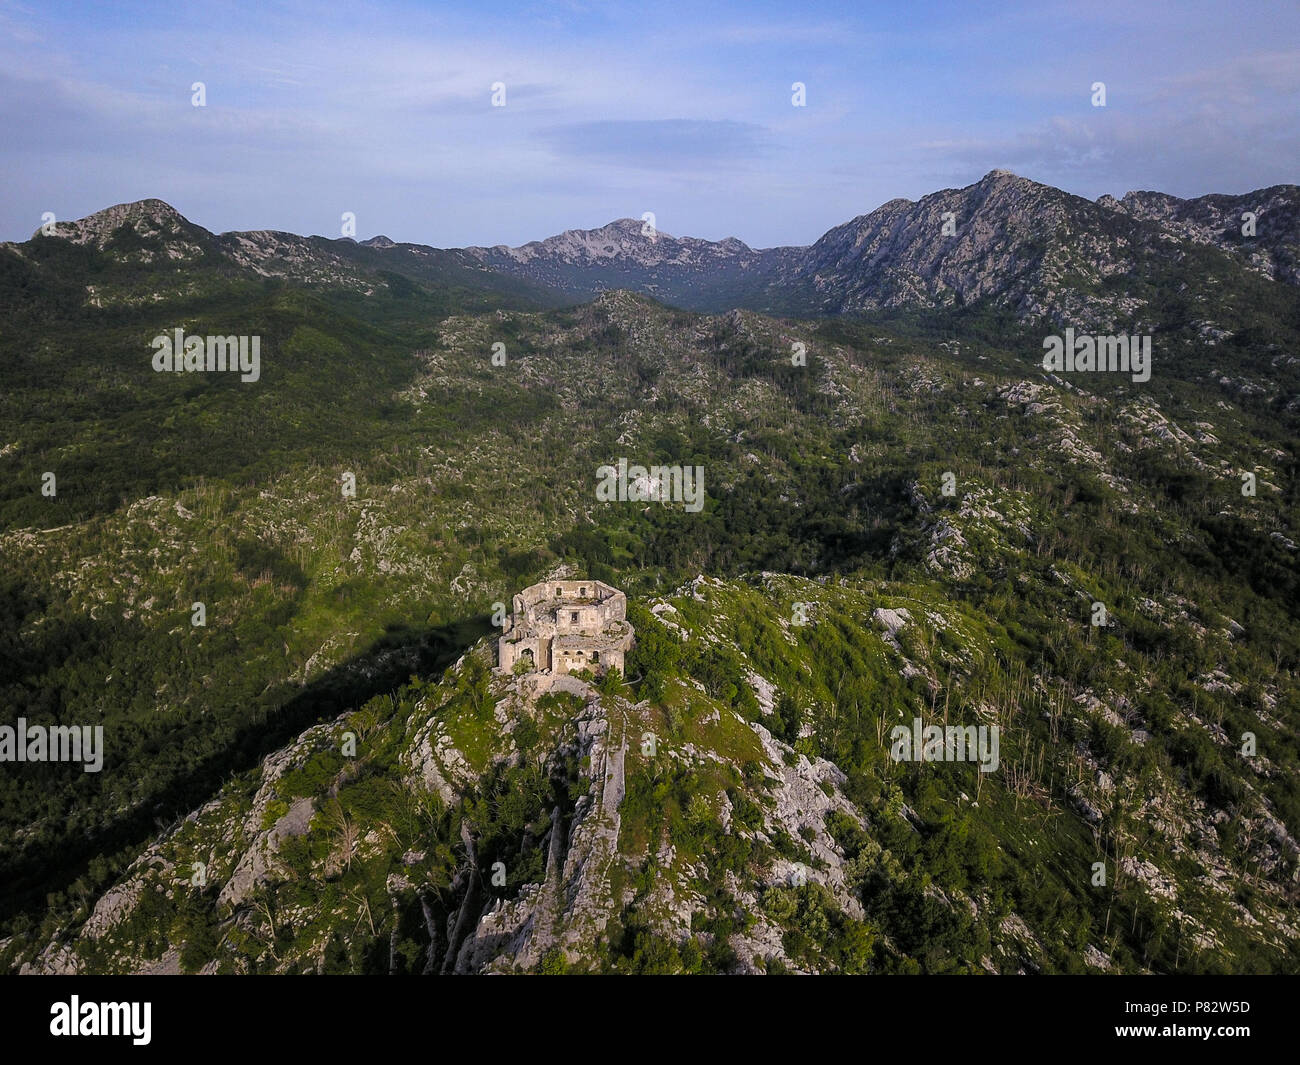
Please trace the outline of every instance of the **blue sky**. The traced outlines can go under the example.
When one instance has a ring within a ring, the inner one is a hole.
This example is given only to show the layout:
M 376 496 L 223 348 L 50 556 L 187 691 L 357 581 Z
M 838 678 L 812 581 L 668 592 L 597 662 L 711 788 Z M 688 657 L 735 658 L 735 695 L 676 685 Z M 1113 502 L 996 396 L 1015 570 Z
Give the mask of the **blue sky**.
M 542 3 L 481 0 L 471 3 L 349 3 L 332 12 L 310 3 L 0 3 L 0 239 L 27 239 L 46 212 L 72 219 L 116 203 L 158 196 L 210 230 L 271 228 L 338 237 L 342 212 L 355 212 L 358 233 L 444 246 L 522 242 L 652 211 L 663 232 L 717 239 L 733 235 L 756 247 L 811 243 L 827 229 L 890 200 L 968 184 L 998 166 L 1088 197 L 1150 188 L 1188 196 L 1300 181 L 1300 6 L 1292 2 L 1095 2 L 735 3 Z M 1106 82 L 1107 107 L 1091 106 L 1091 84 Z M 194 81 L 206 84 L 207 107 L 190 104 Z M 807 107 L 790 105 L 795 81 L 806 84 Z M 492 83 L 506 85 L 506 107 L 491 107 Z

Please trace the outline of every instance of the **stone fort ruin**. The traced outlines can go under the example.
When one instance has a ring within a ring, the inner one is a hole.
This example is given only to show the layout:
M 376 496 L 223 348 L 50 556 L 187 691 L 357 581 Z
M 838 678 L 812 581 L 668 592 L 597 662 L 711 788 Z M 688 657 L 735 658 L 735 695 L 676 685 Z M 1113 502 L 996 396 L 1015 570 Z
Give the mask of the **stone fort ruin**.
M 585 670 L 600 674 L 614 667 L 623 673 L 626 652 L 633 644 L 633 628 L 626 620 L 626 597 L 623 592 L 598 580 L 553 580 L 532 585 L 513 597 L 512 616 L 506 620 L 498 644 L 498 669 L 511 673 L 519 662 L 525 663 L 524 671 L 563 674 Z

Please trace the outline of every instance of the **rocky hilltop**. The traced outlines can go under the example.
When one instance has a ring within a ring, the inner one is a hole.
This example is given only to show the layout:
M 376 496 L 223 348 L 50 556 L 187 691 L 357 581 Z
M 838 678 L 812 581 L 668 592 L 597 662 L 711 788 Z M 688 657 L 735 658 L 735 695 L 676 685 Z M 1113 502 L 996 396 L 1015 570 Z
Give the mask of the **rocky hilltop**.
M 203 970 L 243 969 L 250 948 L 284 972 L 319 969 L 335 960 L 329 951 L 355 901 L 329 887 L 314 901 L 293 886 L 342 882 L 354 864 L 393 863 L 384 888 L 397 920 L 386 963 L 390 972 L 472 973 L 590 965 L 634 909 L 644 930 L 671 945 L 690 938 L 693 917 L 729 918 L 731 905 L 756 910 L 765 888 L 824 884 L 827 902 L 846 920 L 861 921 L 864 912 L 845 881 L 843 851 L 826 829 L 832 812 L 860 827 L 863 821 L 840 791 L 844 775 L 821 758 L 800 756 L 762 725 L 696 692 L 686 718 L 672 720 L 616 682 L 599 686 L 575 676 L 529 674 L 511 678 L 489 675 L 491 648 L 485 644 L 458 662 L 440 684 L 395 707 L 397 715 L 351 714 L 308 730 L 243 783 L 196 811 L 141 855 L 122 884 L 102 897 L 75 939 L 50 946 L 23 972 L 178 971 L 193 965 L 193 947 L 168 945 L 157 958 L 141 957 L 138 933 L 162 895 L 170 912 L 180 882 L 182 910 L 194 899 L 210 898 L 220 941 Z M 752 858 L 767 854 L 768 871 L 755 883 L 718 867 L 708 855 L 686 851 L 646 805 L 651 791 L 664 779 L 701 783 L 680 796 L 692 826 L 717 821 L 715 830 Z M 800 963 L 785 955 L 778 926 L 762 921 L 715 943 L 745 971 Z M 373 820 L 350 802 L 361 782 L 382 772 L 385 813 Z M 463 800 L 476 793 L 522 807 L 507 847 L 497 810 Z M 293 925 L 306 936 L 284 950 L 277 926 Z M 349 734 L 362 737 L 356 760 L 337 755 Z M 412 956 L 401 926 L 410 920 L 421 950 Z M 308 775 L 319 780 L 319 794 L 299 795 Z M 393 744 L 373 742 L 381 730 L 403 737 Z M 278 900 L 287 889 L 298 901 L 287 907 Z M 444 827 L 451 847 L 438 846 Z
M 519 247 L 470 248 L 466 250 L 489 268 L 547 285 L 574 299 L 588 299 L 604 291 L 623 288 L 638 291 L 669 303 L 695 308 L 713 308 L 759 287 L 764 279 L 781 266 L 795 261 L 801 249 L 781 248 L 756 251 L 734 237 L 716 242 L 688 237 L 678 238 L 633 219 L 620 219 L 594 230 L 573 230 Z

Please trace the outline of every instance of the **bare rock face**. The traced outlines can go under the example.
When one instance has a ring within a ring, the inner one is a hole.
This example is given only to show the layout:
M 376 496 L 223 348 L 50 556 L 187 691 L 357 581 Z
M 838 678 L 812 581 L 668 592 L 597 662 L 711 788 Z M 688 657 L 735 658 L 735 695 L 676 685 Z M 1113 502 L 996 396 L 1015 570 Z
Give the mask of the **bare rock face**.
M 112 888 L 99 899 L 84 927 L 84 934 L 91 939 L 97 939 L 123 919 L 138 902 L 144 887 L 142 880 L 138 878 L 133 878 Z
M 1141 276 L 1159 260 L 1180 260 L 1187 245 L 1209 245 L 1228 253 L 1263 276 L 1291 284 L 1300 283 L 1300 187 L 1278 186 L 1238 197 L 1213 195 L 1186 201 L 1159 193 L 1130 193 L 1120 200 L 1104 196 L 1095 203 L 1002 170 L 994 170 L 972 186 L 935 192 L 915 203 L 899 198 L 831 230 L 788 263 L 776 263 L 766 291 L 793 290 L 823 313 L 850 313 L 906 306 L 959 307 L 986 299 L 1022 318 L 1110 329 L 1142 318 L 1147 304 L 1134 296 L 1107 292 L 1102 283 L 1117 276 Z M 1254 213 L 1254 235 L 1242 235 L 1247 211 Z
M 82 972 L 82 967 L 78 958 L 70 947 L 59 944 L 49 944 L 34 962 L 24 963 L 19 969 L 19 975 L 75 975 Z
M 1157 192 L 1141 191 L 1129 192 L 1121 200 L 1103 196 L 1097 203 L 1138 219 L 1157 224 L 1174 238 L 1212 246 L 1233 255 L 1248 268 L 1268 278 L 1295 285 L 1300 282 L 1300 189 L 1293 185 L 1278 185 L 1242 195 L 1207 195 L 1187 200 Z
M 1025 317 L 1043 316 L 1051 307 L 1053 318 L 1102 323 L 1115 319 L 1121 310 L 1107 298 L 1087 295 L 1080 285 L 1062 286 L 1061 279 L 1068 270 L 1092 282 L 1133 269 L 1133 252 L 1123 253 L 1114 233 L 1094 223 L 1103 210 L 1088 201 L 997 169 L 972 186 L 933 193 L 915 203 L 899 198 L 830 231 L 814 244 L 785 280 L 790 284 L 809 280 L 819 295 L 820 309 L 834 314 L 905 306 L 956 307 L 989 298 Z
M 218 896 L 219 904 L 235 907 L 242 904 L 256 887 L 267 880 L 275 854 L 281 842 L 286 838 L 306 833 L 315 807 L 312 798 L 299 798 L 294 801 L 288 812 L 281 816 L 270 829 L 257 835 L 242 856 L 230 878 L 222 888 Z
M 818 869 L 794 868 L 791 863 L 775 862 L 770 877 L 771 884 L 789 883 L 796 875 L 824 883 L 847 915 L 859 920 L 863 918 L 862 906 L 846 881 L 843 869 L 843 855 L 825 827 L 827 815 L 836 810 L 862 825 L 861 813 L 838 791 L 845 781 L 845 775 L 834 764 L 819 758 L 811 760 L 800 754 L 791 766 L 787 761 L 788 747 L 779 743 L 763 725 L 752 724 L 772 765 L 778 769 L 779 777 L 771 793 L 776 801 L 768 817 L 766 828 L 769 833 L 779 827 L 792 837 L 806 842 Z
M 619 807 L 625 793 L 624 770 L 627 740 L 621 720 L 613 726 L 598 694 L 576 678 L 564 677 L 566 690 L 580 691 L 589 698 L 577 722 L 579 757 L 589 760 L 588 791 L 578 801 L 567 829 L 558 807 L 552 814 L 545 879 L 540 885 L 527 885 L 516 899 L 488 908 L 460 949 L 456 963 L 456 972 L 505 971 L 517 967 L 532 968 L 553 950 L 563 951 L 567 961 L 577 961 L 583 946 L 601 935 L 617 904 L 608 889 L 608 871 L 618 857 L 620 821 Z

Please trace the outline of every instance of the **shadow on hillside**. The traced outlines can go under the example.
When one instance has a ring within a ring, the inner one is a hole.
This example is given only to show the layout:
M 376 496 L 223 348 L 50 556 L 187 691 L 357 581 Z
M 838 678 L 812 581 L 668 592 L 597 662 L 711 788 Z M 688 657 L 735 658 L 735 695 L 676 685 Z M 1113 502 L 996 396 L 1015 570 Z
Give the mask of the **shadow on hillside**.
M 10 916 L 26 912 L 39 921 L 48 894 L 64 891 L 86 872 L 95 857 L 142 850 L 165 827 L 213 797 L 231 777 L 251 769 L 309 727 L 364 704 L 374 696 L 393 693 L 413 676 L 437 677 L 480 638 L 493 630 L 487 614 L 432 628 L 393 626 L 367 649 L 302 687 L 285 683 L 268 699 L 268 707 L 239 729 L 231 743 L 201 760 L 191 773 L 159 792 L 149 804 L 136 808 L 89 838 L 65 837 L 56 844 L 25 855 L 4 871 L 0 910 Z

